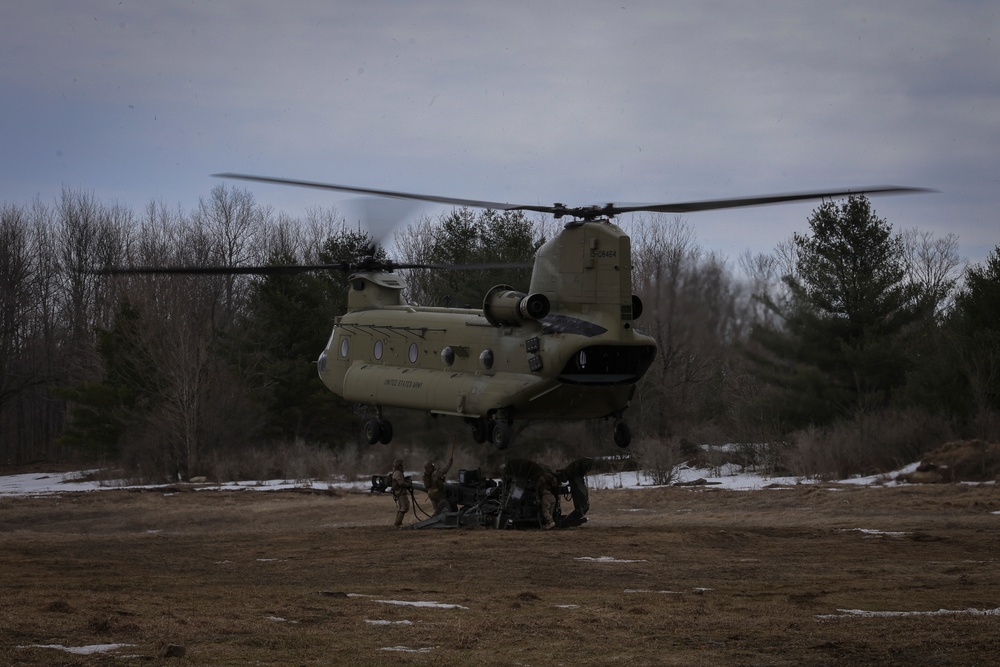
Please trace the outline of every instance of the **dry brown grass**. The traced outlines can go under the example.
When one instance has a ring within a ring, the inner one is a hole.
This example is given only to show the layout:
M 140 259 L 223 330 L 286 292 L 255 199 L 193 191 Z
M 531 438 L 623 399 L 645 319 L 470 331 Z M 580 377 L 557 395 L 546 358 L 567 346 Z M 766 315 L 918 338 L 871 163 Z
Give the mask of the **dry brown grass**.
M 1000 617 L 967 614 L 822 619 L 840 609 L 887 611 L 983 610 L 1000 608 L 1000 558 L 997 554 L 1000 494 L 994 487 L 940 486 L 894 488 L 806 487 L 745 493 L 711 489 L 607 490 L 592 492 L 591 524 L 567 531 L 393 531 L 391 499 L 360 494 L 323 495 L 287 492 L 102 492 L 39 498 L 0 499 L 0 664 L 21 665 L 237 665 L 424 664 L 447 665 L 709 664 L 828 665 L 861 664 L 954 665 L 992 664 L 1000 646 Z M 108 643 L 133 645 L 107 654 L 76 655 L 36 645 L 82 646 Z M 184 658 L 156 658 L 168 643 L 185 647 Z M 446 603 L 463 609 L 404 606 L 383 601 Z M 856 528 L 895 532 L 901 535 L 862 533 Z

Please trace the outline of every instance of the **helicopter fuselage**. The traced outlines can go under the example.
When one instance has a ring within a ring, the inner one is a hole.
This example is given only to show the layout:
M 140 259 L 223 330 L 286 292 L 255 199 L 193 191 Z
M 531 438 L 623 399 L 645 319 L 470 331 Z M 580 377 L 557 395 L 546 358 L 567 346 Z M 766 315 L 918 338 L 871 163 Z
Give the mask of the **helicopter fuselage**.
M 632 325 L 639 304 L 631 289 L 631 258 L 628 235 L 608 221 L 573 223 L 538 250 L 528 295 L 503 284 L 489 291 L 481 309 L 430 307 L 406 304 L 400 295 L 405 284 L 395 273 L 360 272 L 350 276 L 349 311 L 337 319 L 328 344 L 318 360 L 319 376 L 330 389 L 350 402 L 422 410 L 491 424 L 521 419 L 619 418 L 631 399 L 636 385 L 651 364 L 656 352 L 655 340 L 636 331 Z

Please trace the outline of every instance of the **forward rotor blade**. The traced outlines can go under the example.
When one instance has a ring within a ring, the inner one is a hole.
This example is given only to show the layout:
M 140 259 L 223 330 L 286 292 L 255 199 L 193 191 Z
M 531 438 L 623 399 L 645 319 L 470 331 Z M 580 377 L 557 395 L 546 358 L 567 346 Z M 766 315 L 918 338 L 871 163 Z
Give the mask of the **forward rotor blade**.
M 327 270 L 346 270 L 351 267 L 345 262 L 335 264 L 307 265 L 283 265 L 261 266 L 228 267 L 216 266 L 157 266 L 101 269 L 93 271 L 94 274 L 103 275 L 163 274 L 235 275 L 293 275 L 305 272 Z
M 518 263 L 480 263 L 466 264 L 412 263 L 391 263 L 392 269 L 423 269 L 446 270 L 493 270 L 516 269 L 529 269 L 533 267 L 533 263 L 529 262 L 522 262 Z
M 487 209 L 504 210 L 537 210 L 526 206 L 479 200 L 438 196 L 341 185 L 301 180 L 232 173 L 220 173 L 212 175 L 216 177 L 283 185 L 288 185 L 346 192 L 358 194 L 428 202 Z M 553 207 L 537 207 L 537 209 L 547 211 Z
M 437 263 L 398 263 L 390 261 L 360 260 L 356 262 L 344 262 L 331 264 L 303 265 L 241 266 L 233 267 L 211 266 L 157 266 L 101 269 L 91 272 L 98 275 L 126 275 L 149 274 L 184 275 L 296 275 L 302 273 L 316 271 L 340 271 L 351 272 L 380 271 L 389 272 L 400 269 L 469 270 L 526 269 L 533 266 L 531 262 L 508 263 L 441 264 Z

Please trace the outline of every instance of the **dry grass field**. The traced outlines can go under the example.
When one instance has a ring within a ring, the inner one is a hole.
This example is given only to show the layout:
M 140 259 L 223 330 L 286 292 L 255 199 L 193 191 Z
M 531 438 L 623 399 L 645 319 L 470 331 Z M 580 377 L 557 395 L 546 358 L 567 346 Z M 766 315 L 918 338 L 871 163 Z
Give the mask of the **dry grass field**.
M 391 498 L 358 493 L 137 491 L 116 490 L 45 497 L 0 498 L 0 663 L 7 665 L 607 665 L 991 665 L 1000 653 L 1000 492 L 993 486 L 936 485 L 881 488 L 814 486 L 746 492 L 701 488 L 593 491 L 589 525 L 556 531 L 437 530 L 393 531 Z M 72 653 L 52 646 L 78 648 L 118 644 L 106 652 Z

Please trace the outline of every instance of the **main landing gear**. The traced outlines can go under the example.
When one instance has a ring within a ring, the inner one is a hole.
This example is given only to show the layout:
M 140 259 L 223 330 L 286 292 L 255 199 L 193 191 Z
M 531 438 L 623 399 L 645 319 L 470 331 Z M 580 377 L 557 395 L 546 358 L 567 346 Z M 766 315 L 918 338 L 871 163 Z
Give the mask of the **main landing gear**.
M 393 437 L 393 428 L 391 422 L 386 419 L 382 418 L 381 409 L 376 408 L 376 418 L 367 420 L 363 426 L 364 437 L 370 446 L 378 443 L 389 444 Z
M 632 439 L 632 435 L 630 427 L 620 418 L 616 420 L 614 427 L 614 441 L 617 446 L 621 448 L 628 447 Z
M 614 423 L 613 438 L 616 445 L 621 448 L 625 448 L 629 446 L 632 440 L 632 434 L 631 429 L 624 420 L 624 410 L 620 410 L 612 415 L 614 419 Z
M 489 441 L 499 450 L 505 450 L 509 445 L 512 438 L 512 433 L 510 425 L 507 421 L 501 420 L 487 419 L 485 416 L 466 420 L 471 426 L 473 438 L 479 444 Z

